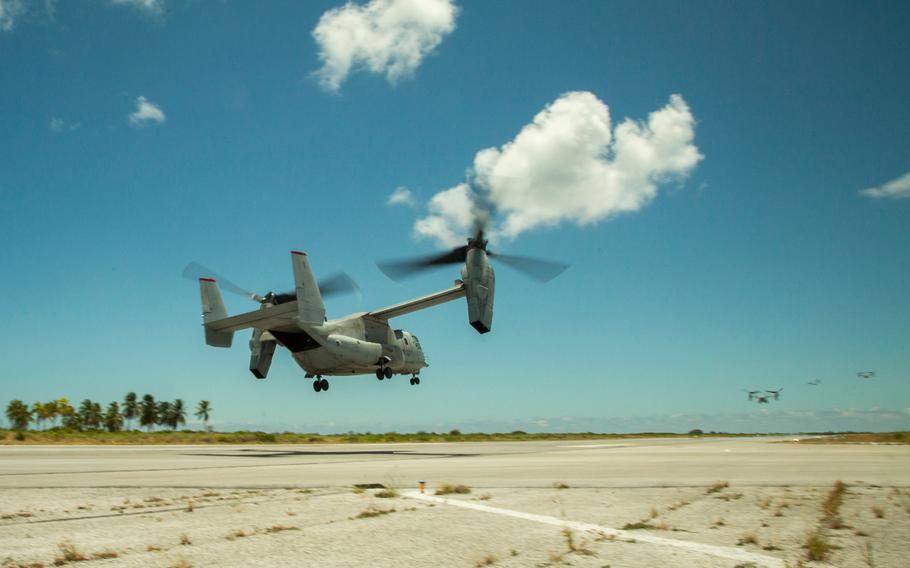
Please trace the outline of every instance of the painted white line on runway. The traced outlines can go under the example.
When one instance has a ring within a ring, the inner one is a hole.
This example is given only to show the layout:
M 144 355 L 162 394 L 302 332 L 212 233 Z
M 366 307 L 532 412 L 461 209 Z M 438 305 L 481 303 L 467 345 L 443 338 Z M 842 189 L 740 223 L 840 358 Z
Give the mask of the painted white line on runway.
M 618 538 L 677 548 L 693 552 L 739 561 L 752 563 L 770 568 L 785 568 L 784 561 L 775 557 L 750 552 L 737 548 L 727 547 L 660 537 L 636 531 L 635 532 L 617 529 L 594 524 L 565 520 L 549 516 L 533 514 L 454 499 L 448 499 L 424 494 L 415 491 L 403 493 L 403 496 L 433 503 L 449 505 L 484 512 L 508 516 L 515 518 L 577 530 L 614 536 Z
M 581 444 L 579 445 L 563 445 L 557 446 L 560 448 L 616 448 L 633 447 L 633 444 Z

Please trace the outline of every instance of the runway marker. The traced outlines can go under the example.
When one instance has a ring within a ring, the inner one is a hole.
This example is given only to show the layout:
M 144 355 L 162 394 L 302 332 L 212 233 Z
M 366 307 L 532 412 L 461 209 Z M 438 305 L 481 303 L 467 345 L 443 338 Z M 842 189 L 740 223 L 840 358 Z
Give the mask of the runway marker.
M 561 445 L 557 447 L 564 448 L 614 448 L 635 447 L 631 444 L 581 444 L 577 445 Z
M 525 520 L 583 531 L 614 536 L 618 538 L 631 540 L 663 546 L 667 546 L 727 559 L 752 563 L 756 565 L 771 568 L 785 568 L 785 562 L 779 558 L 750 552 L 737 548 L 727 547 L 660 537 L 635 531 L 627 531 L 594 524 L 565 520 L 553 517 L 500 508 L 456 499 L 447 499 L 414 492 L 405 492 L 402 496 L 434 503 L 454 506 L 484 512 L 497 514 Z

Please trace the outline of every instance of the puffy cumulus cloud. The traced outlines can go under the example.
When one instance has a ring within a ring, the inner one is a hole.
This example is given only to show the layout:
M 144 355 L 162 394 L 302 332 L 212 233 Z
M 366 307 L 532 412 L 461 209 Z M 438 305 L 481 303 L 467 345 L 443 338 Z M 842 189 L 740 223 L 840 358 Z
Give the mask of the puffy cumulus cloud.
M 411 191 L 407 187 L 399 186 L 388 196 L 386 204 L 390 206 L 403 205 L 410 207 L 416 206 L 416 200 Z
M 475 188 L 483 193 L 479 198 L 490 203 L 500 218 L 490 233 L 509 238 L 540 227 L 552 227 L 564 222 L 588 225 L 625 212 L 637 211 L 654 199 L 660 184 L 686 177 L 703 157 L 693 143 L 695 119 L 681 95 L 672 95 L 667 105 L 651 113 L 644 123 L 628 119 L 613 127 L 608 107 L 591 92 L 568 92 L 546 107 L 511 141 L 500 147 L 487 148 L 477 153 L 474 160 Z M 451 206 L 443 210 L 433 205 L 436 199 L 458 190 L 457 186 L 436 195 L 430 203 L 429 215 L 417 221 L 414 232 L 419 236 L 435 238 L 441 246 L 449 246 L 453 232 L 464 238 L 464 214 L 470 216 L 472 193 L 460 200 L 469 202 L 466 210 L 453 215 Z
M 882 185 L 877 187 L 872 187 L 859 191 L 860 195 L 876 199 L 888 198 L 893 199 L 910 198 L 910 172 L 905 174 Z
M 464 244 L 466 238 L 469 234 L 473 223 L 474 200 L 470 187 L 463 183 L 438 193 L 431 199 L 428 205 L 429 214 L 415 222 L 414 233 L 418 238 L 434 238 L 440 246 L 452 247 Z
M 0 31 L 8 32 L 14 29 L 17 19 L 24 14 L 26 10 L 25 3 L 21 0 L 0 0 Z
M 364 68 L 374 73 L 385 74 L 390 83 L 413 74 L 425 56 L 431 53 L 454 28 L 458 9 L 451 0 L 372 0 L 363 6 L 349 2 L 341 7 L 324 12 L 312 34 L 319 48 L 319 56 L 324 65 L 316 73 L 324 89 L 336 92 L 350 72 L 357 68 Z
M 128 118 L 130 125 L 140 128 L 152 125 L 162 124 L 166 121 L 166 116 L 159 106 L 142 96 L 136 98 L 136 110 L 130 114 Z
M 111 0 L 112 4 L 119 5 L 130 6 L 138 9 L 152 15 L 161 15 L 164 11 L 164 4 L 163 0 Z

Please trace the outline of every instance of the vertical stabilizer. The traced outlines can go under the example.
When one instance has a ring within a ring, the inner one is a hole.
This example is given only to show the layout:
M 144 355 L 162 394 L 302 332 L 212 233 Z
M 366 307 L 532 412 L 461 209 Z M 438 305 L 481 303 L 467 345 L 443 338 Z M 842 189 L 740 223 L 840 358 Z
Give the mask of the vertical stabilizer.
M 313 274 L 306 254 L 298 251 L 291 252 L 298 307 L 298 318 L 300 322 L 316 325 L 321 325 L 325 320 L 325 307 L 315 278 Z
M 227 317 L 227 312 L 223 302 L 221 294 L 215 279 L 209 278 L 199 278 L 202 305 L 203 325 L 207 324 Z M 206 342 L 209 346 L 220 347 L 230 347 L 232 343 L 233 332 L 221 332 L 212 330 L 205 326 L 205 336 Z

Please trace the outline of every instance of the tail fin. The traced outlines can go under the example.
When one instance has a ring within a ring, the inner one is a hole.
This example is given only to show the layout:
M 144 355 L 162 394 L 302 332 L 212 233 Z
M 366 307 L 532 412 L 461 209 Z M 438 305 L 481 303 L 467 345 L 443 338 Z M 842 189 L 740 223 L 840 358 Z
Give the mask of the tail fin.
M 298 318 L 301 322 L 320 326 L 325 320 L 325 307 L 315 278 L 310 267 L 306 253 L 295 251 L 291 251 L 298 307 Z
M 202 307 L 203 323 L 207 324 L 227 317 L 227 312 L 222 299 L 220 291 L 215 280 L 211 278 L 199 278 Z M 205 336 L 206 342 L 209 346 L 220 347 L 231 347 L 234 332 L 230 331 L 225 332 L 212 330 L 205 326 Z

